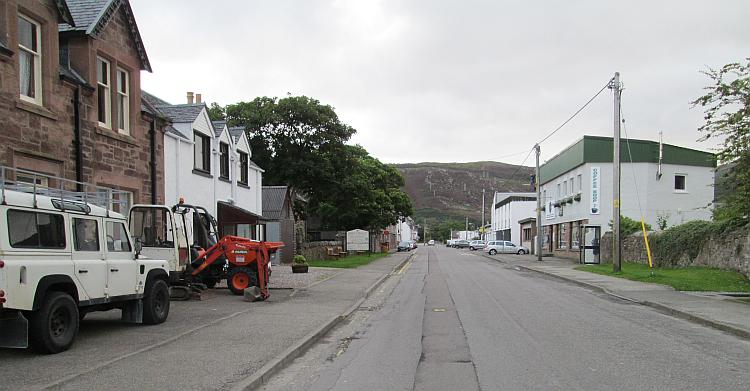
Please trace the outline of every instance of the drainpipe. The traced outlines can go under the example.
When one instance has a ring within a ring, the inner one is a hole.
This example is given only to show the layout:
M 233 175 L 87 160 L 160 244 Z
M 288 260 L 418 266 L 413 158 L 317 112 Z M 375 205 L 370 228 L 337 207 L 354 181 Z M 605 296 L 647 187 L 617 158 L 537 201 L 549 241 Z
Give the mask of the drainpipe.
M 75 148 L 76 157 L 75 161 L 76 181 L 78 182 L 76 185 L 76 190 L 80 192 L 85 191 L 82 184 L 83 180 L 83 176 L 82 172 L 83 166 L 82 138 L 81 131 L 80 99 L 81 93 L 81 86 L 77 85 L 75 90 L 73 103 L 74 107 L 74 126 Z
M 157 176 L 156 153 L 156 118 L 155 114 L 152 114 L 152 120 L 150 124 L 150 164 L 151 186 L 151 202 L 154 206 L 158 203 L 157 194 Z

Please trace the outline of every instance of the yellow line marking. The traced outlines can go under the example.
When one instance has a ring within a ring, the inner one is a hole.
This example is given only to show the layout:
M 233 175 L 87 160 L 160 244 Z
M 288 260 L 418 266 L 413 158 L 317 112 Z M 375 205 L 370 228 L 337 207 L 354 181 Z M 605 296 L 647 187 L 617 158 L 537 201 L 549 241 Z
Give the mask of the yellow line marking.
M 402 266 L 396 274 L 399 275 L 403 273 L 403 272 L 409 268 L 412 262 L 410 259 L 404 266 Z
M 444 308 L 433 308 L 432 311 L 435 312 L 446 312 L 446 309 Z

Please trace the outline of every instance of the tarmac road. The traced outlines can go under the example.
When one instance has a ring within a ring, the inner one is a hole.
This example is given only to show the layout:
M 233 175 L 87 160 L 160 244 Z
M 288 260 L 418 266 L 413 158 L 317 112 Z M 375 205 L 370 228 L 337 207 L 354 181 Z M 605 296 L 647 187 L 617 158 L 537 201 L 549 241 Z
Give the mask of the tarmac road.
M 391 279 L 342 326 L 272 379 L 263 389 L 270 390 L 669 390 L 747 390 L 750 384 L 750 343 L 732 335 L 660 313 L 649 308 L 482 257 L 479 253 L 437 246 L 420 249 L 410 265 Z

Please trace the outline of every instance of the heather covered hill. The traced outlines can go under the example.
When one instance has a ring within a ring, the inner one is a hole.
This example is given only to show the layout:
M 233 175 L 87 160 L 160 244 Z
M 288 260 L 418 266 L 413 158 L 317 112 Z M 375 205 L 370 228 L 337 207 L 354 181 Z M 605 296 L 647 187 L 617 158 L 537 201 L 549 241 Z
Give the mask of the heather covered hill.
M 405 189 L 414 204 L 415 216 L 419 220 L 426 218 L 442 221 L 450 219 L 462 220 L 467 217 L 476 223 L 481 220 L 482 189 L 486 189 L 486 220 L 489 221 L 489 211 L 494 191 L 531 191 L 530 177 L 533 173 L 533 168 L 488 161 L 463 163 L 410 163 L 393 165 L 402 173 L 405 179 Z

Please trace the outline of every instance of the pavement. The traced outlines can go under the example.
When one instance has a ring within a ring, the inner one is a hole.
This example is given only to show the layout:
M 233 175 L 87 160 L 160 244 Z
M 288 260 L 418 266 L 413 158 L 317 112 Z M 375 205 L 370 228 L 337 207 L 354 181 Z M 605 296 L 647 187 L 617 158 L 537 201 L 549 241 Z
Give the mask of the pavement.
M 482 253 L 484 257 L 561 279 L 604 292 L 616 297 L 652 307 L 668 314 L 721 330 L 746 339 L 750 339 L 750 305 L 735 300 L 732 296 L 719 292 L 682 292 L 665 285 L 640 282 L 614 277 L 606 276 L 574 269 L 581 265 L 575 260 L 545 256 L 540 263 L 534 255 L 499 254 L 492 256 Z
M 262 389 L 270 391 L 375 390 L 590 390 L 746 390 L 750 380 L 750 342 L 727 333 L 667 315 L 648 307 L 607 294 L 602 291 L 518 266 L 483 257 L 480 253 L 437 246 L 419 249 L 413 259 L 389 278 L 341 324 L 319 339 L 317 343 L 265 383 Z
M 299 287 L 298 277 L 283 272 L 283 268 L 275 267 L 271 280 L 277 278 L 280 288 L 298 287 L 294 289 L 272 289 L 270 298 L 263 302 L 248 303 L 224 289 L 205 290 L 201 301 L 172 302 L 169 319 L 164 324 L 151 326 L 125 324 L 119 321 L 120 311 L 116 310 L 89 314 L 82 322 L 78 337 L 70 350 L 56 355 L 40 355 L 27 350 L 0 349 L 0 366 L 3 370 L 0 390 L 54 389 L 69 390 L 91 389 L 128 390 L 159 389 L 223 390 L 253 388 L 258 380 L 281 367 L 283 363 L 301 353 L 311 342 L 334 326 L 413 253 L 397 253 L 356 269 L 314 269 L 306 287 Z

